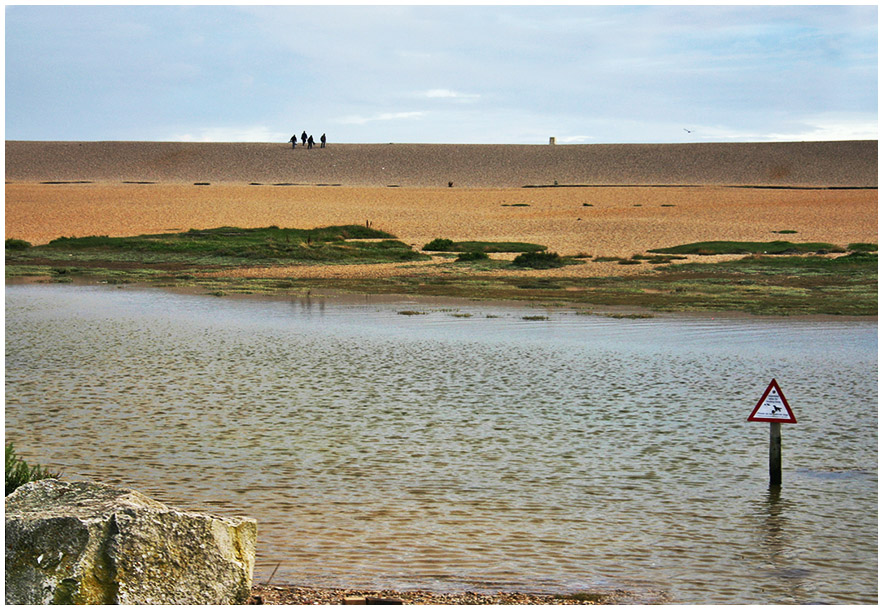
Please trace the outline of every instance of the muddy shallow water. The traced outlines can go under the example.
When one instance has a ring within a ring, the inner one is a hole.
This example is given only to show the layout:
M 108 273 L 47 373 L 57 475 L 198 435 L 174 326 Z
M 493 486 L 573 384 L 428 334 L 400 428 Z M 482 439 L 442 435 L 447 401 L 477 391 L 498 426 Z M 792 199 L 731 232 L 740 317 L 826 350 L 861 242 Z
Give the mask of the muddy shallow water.
M 565 592 L 608 587 L 662 592 L 683 603 L 847 603 L 877 602 L 877 321 L 752 319 L 676 316 L 630 319 L 477 303 L 456 306 L 367 298 L 346 301 L 232 299 L 96 286 L 6 286 L 6 436 L 24 457 L 64 471 L 66 479 L 88 478 L 135 488 L 172 505 L 224 514 L 247 514 L 259 520 L 257 580 L 319 586 L 451 590 Z M 773 491 L 767 485 L 768 425 L 745 421 L 772 377 L 776 378 L 799 421 L 783 427 L 784 485 Z

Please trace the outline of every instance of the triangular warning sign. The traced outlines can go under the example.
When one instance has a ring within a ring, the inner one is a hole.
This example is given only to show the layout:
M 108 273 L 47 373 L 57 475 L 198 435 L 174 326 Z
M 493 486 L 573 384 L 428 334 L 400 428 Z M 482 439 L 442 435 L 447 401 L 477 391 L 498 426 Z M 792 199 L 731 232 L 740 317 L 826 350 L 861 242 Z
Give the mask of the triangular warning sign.
M 773 379 L 750 415 L 747 421 L 756 422 L 787 423 L 798 423 L 781 389 L 778 385 L 775 379 Z

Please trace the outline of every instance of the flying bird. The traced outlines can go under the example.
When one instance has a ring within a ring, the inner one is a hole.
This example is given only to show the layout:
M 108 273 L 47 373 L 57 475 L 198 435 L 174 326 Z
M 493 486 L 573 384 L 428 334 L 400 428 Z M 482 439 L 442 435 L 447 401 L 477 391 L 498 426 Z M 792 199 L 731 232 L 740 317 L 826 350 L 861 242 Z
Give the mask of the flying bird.
M 692 133 L 692 130 L 691 130 L 684 128 L 684 132 L 685 131 L 688 133 Z

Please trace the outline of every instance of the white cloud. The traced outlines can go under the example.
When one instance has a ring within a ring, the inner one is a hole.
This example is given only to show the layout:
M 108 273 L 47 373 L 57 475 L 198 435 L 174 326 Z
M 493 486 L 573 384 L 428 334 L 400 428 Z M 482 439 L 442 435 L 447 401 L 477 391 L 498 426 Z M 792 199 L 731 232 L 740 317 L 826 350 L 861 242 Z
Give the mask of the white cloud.
M 591 136 L 579 135 L 572 135 L 570 136 L 564 136 L 556 137 L 556 143 L 565 144 L 577 144 L 584 143 L 595 140 L 595 138 Z
M 432 89 L 419 93 L 418 96 L 433 99 L 437 99 L 472 100 L 479 99 L 481 95 L 465 93 L 442 88 L 438 89 Z
M 777 141 L 782 142 L 815 141 L 866 140 L 878 140 L 878 124 L 876 116 L 820 114 L 800 118 L 781 129 L 757 127 L 742 129 L 708 126 L 699 126 L 694 129 L 694 137 L 707 141 Z
M 781 133 L 771 133 L 767 135 L 767 139 L 777 141 L 821 141 L 844 140 L 878 140 L 878 125 L 876 117 L 865 120 L 859 119 L 844 119 L 833 117 L 823 117 L 813 117 L 808 120 L 805 129 Z
M 216 127 L 202 128 L 193 132 L 175 134 L 168 138 L 169 141 L 190 142 L 269 142 L 286 141 L 290 136 L 278 131 L 274 131 L 264 126 L 254 126 L 250 127 Z
M 411 111 L 409 112 L 393 112 L 381 113 L 370 116 L 354 115 L 350 115 L 338 118 L 334 121 L 341 124 L 360 125 L 378 121 L 405 120 L 422 118 L 426 113 L 422 111 Z

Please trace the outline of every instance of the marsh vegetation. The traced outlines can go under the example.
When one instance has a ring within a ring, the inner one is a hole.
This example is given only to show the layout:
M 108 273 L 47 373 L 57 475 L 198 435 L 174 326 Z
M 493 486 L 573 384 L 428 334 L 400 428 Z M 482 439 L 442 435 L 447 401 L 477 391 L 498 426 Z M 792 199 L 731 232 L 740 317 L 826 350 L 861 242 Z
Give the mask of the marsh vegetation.
M 877 315 L 877 244 L 854 243 L 845 248 L 826 243 L 758 242 L 703 242 L 656 249 L 627 258 L 598 256 L 592 261 L 645 266 L 632 275 L 614 277 L 536 276 L 544 270 L 584 262 L 584 257 L 563 257 L 542 245 L 519 242 L 459 242 L 439 238 L 424 246 L 424 250 L 457 256 L 456 260 L 435 262 L 404 275 L 364 278 L 315 277 L 311 278 L 243 277 L 236 271 L 277 266 L 396 263 L 430 260 L 427 256 L 385 232 L 352 224 L 306 230 L 273 227 L 250 229 L 231 227 L 132 237 L 105 237 L 60 238 L 40 247 L 16 240 L 6 240 L 6 277 L 37 276 L 56 282 L 72 282 L 78 276 L 110 283 L 148 282 L 158 286 L 197 286 L 214 295 L 284 293 L 302 294 L 314 289 L 491 299 L 505 299 L 575 304 L 627 306 L 671 311 L 710 310 L 782 315 L 811 314 Z M 512 261 L 489 258 L 488 253 L 519 252 Z M 688 262 L 689 254 L 708 256 L 708 260 Z M 737 259 L 714 259 L 719 254 L 746 255 Z
M 518 242 L 456 241 L 444 238 L 437 238 L 423 246 L 423 251 L 442 252 L 458 252 L 462 253 L 471 252 L 496 253 L 517 253 L 538 252 L 546 250 L 546 246 L 532 243 Z
M 649 252 L 664 254 L 685 254 L 708 255 L 741 254 L 766 254 L 773 255 L 814 253 L 815 254 L 842 253 L 847 252 L 844 248 L 828 243 L 795 243 L 787 241 L 757 242 L 727 241 L 709 241 L 681 245 L 672 247 L 653 249 Z
M 202 230 L 192 229 L 186 232 L 120 237 L 95 236 L 59 238 L 33 250 L 49 255 L 54 252 L 63 252 L 72 257 L 77 253 L 91 253 L 122 259 L 148 262 L 153 256 L 167 257 L 181 261 L 199 261 L 214 260 L 217 264 L 260 261 L 287 261 L 331 263 L 338 262 L 383 262 L 421 259 L 425 257 L 385 232 L 357 225 L 327 227 L 307 230 L 275 227 L 255 228 L 222 227 Z
M 49 478 L 58 478 L 62 475 L 50 471 L 39 464 L 31 465 L 17 454 L 13 442 L 8 442 L 5 446 L 5 495 L 7 496 L 21 486 L 28 483 Z

